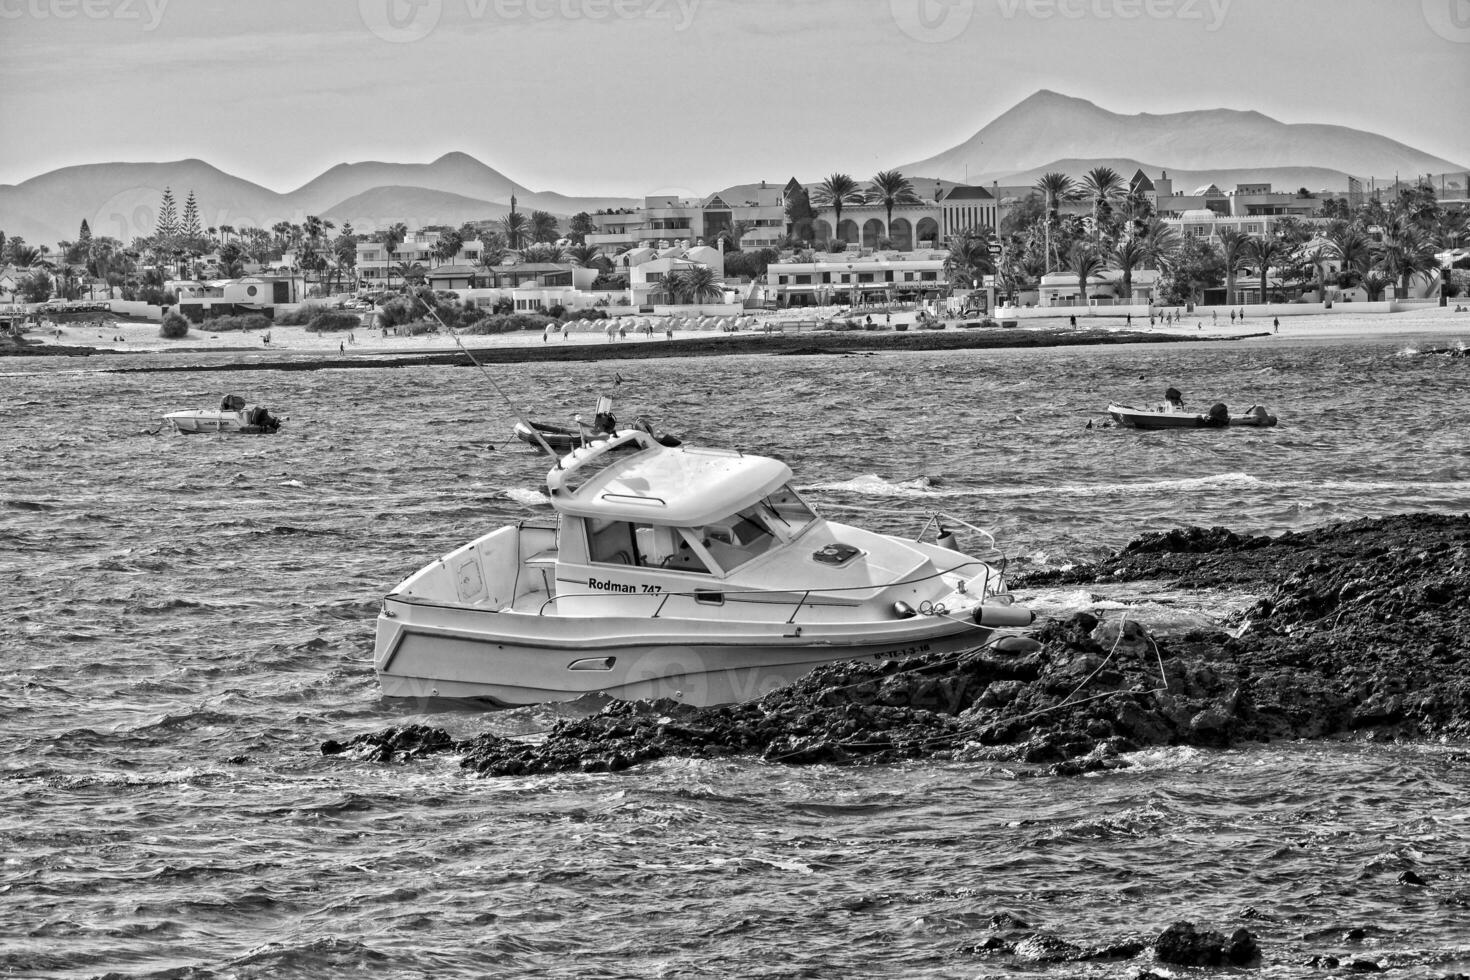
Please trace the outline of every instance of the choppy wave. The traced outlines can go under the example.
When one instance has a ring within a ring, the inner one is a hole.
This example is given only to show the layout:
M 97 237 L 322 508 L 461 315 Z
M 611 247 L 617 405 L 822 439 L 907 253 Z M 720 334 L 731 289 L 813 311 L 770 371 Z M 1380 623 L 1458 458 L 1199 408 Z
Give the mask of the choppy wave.
M 49 977 L 373 976 L 1135 976 L 1151 962 L 1072 964 L 990 959 L 976 952 L 1010 916 L 1079 945 L 1154 934 L 1180 917 L 1226 932 L 1245 925 L 1268 952 L 1271 977 L 1321 976 L 1312 955 L 1371 958 L 1409 977 L 1470 970 L 1461 898 L 1470 881 L 1464 747 L 1332 744 L 1138 752 L 1127 769 L 1076 779 L 1038 778 L 1042 767 L 989 763 L 794 769 L 756 759 L 669 760 L 622 773 L 476 779 L 448 756 L 402 765 L 320 755 L 321 740 L 405 723 L 528 738 L 602 708 L 603 699 L 486 714 L 453 704 L 380 701 L 372 671 L 373 623 L 381 595 L 407 574 L 499 524 L 547 515 L 546 459 L 508 440 L 512 419 L 465 408 L 484 403 L 483 382 L 469 372 L 429 368 L 219 375 L 110 376 L 68 366 L 7 373 L 7 452 L 0 457 L 0 753 L 0 918 L 8 927 L 0 972 Z M 1015 567 L 1069 567 L 1145 533 L 1191 523 L 1262 534 L 1415 509 L 1470 510 L 1461 427 L 1470 391 L 1442 359 L 1396 357 L 1398 345 L 1256 345 L 890 355 L 809 360 L 752 356 L 646 362 L 618 393 L 621 416 L 650 411 L 686 439 L 784 458 L 814 504 L 844 522 L 911 534 L 939 509 L 990 533 Z M 1139 618 L 1157 631 L 1229 627 L 1249 593 L 1156 587 L 1141 596 L 1098 587 L 1038 591 L 1022 598 L 1046 613 Z M 1111 400 L 1182 385 L 1192 402 L 1263 403 L 1283 420 L 1278 429 L 1149 436 L 1081 427 Z M 173 406 L 215 403 L 222 389 L 248 394 L 291 417 L 277 437 L 238 439 L 134 436 Z M 607 372 L 595 364 L 498 366 L 495 377 L 512 401 L 557 417 L 588 409 Z

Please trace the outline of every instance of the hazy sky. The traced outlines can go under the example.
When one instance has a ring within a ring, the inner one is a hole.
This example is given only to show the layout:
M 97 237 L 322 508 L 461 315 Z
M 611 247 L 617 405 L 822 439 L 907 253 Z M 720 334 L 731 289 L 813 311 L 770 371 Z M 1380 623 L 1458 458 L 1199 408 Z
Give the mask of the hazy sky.
M 338 161 L 423 162 L 462 149 L 533 189 L 634 195 L 677 188 L 699 193 L 740 181 L 814 178 L 839 169 L 859 176 L 946 150 L 1037 89 L 1050 88 L 1125 114 L 1221 107 L 1258 110 L 1284 122 L 1331 122 L 1377 132 L 1470 167 L 1470 0 L 0 0 L 0 183 L 15 183 L 66 164 L 198 158 L 278 191 L 290 191 Z

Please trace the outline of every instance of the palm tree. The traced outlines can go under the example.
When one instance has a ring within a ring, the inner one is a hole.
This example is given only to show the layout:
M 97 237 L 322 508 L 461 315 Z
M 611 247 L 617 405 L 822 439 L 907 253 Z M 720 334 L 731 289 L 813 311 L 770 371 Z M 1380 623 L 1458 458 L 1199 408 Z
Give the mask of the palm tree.
M 693 303 L 701 303 L 706 301 L 715 302 L 722 298 L 724 294 L 723 281 L 709 266 L 697 265 L 683 271 L 680 275 L 683 285 L 683 292 Z
M 891 238 L 892 212 L 895 206 L 917 204 L 920 200 L 914 191 L 911 181 L 898 170 L 878 172 L 873 178 L 870 186 L 865 195 L 867 203 L 883 204 L 886 214 L 884 238 Z
M 1439 268 L 1434 252 L 1434 247 L 1408 215 L 1401 215 L 1384 228 L 1383 239 L 1376 267 L 1389 277 L 1398 279 L 1400 284 L 1399 298 L 1407 298 L 1412 280 L 1421 276 L 1429 280 Z
M 1448 250 L 1463 247 L 1470 238 L 1470 219 L 1462 212 L 1446 210 L 1439 214 L 1429 230 L 1429 237 L 1438 250 Z
M 12 263 L 19 269 L 27 269 L 40 263 L 41 253 L 36 247 L 22 244 L 11 246 L 10 254 Z
M 1087 280 L 1099 278 L 1105 267 L 1104 260 L 1092 244 L 1084 241 L 1078 241 L 1073 244 L 1068 254 L 1068 270 L 1078 276 L 1080 305 L 1087 305 Z
M 819 209 L 831 208 L 834 212 L 833 233 L 834 238 L 840 237 L 840 228 L 842 207 L 847 204 L 861 204 L 866 199 L 859 184 L 850 175 L 834 172 L 813 190 L 811 197 L 811 204 Z
M 1113 201 L 1126 190 L 1122 177 L 1110 167 L 1098 165 L 1084 175 L 1082 184 L 1085 194 L 1092 199 L 1093 234 L 1096 239 L 1101 239 L 1103 232 L 1103 219 L 1105 210 L 1109 210 Z
M 60 298 L 68 300 L 78 298 L 80 280 L 85 271 L 81 266 L 68 262 L 61 262 L 55 270 L 55 277 L 57 284 L 56 292 Z
M 564 249 L 552 243 L 540 242 L 526 247 L 521 252 L 522 259 L 527 262 L 548 263 L 561 263 L 566 261 L 566 254 Z
M 662 290 L 667 296 L 671 305 L 680 303 L 680 295 L 688 293 L 684 273 L 677 269 L 671 269 L 664 277 L 660 284 Z
M 749 220 L 734 220 L 729 228 L 723 229 L 717 239 L 722 252 L 726 248 L 722 243 L 728 241 L 732 247 L 738 250 L 740 241 L 753 226 Z
M 519 250 L 521 246 L 521 241 L 528 231 L 528 223 L 524 212 L 510 211 L 501 220 L 502 231 L 511 249 Z
M 1059 217 L 1059 208 L 1062 203 L 1075 199 L 1076 192 L 1075 185 L 1071 177 L 1059 172 L 1047 172 L 1037 181 L 1035 188 L 1043 195 L 1044 216 L 1046 272 L 1050 272 L 1053 255 L 1051 240 L 1051 229 Z
M 1227 228 L 1220 231 L 1218 235 L 1225 267 L 1226 304 L 1233 306 L 1236 302 L 1236 273 L 1244 264 L 1251 240 L 1250 236 L 1234 228 Z
M 988 239 L 973 235 L 964 235 L 951 239 L 947 246 L 948 255 L 945 261 L 944 270 L 950 283 L 966 289 L 976 288 L 978 277 L 988 274 L 995 274 L 996 268 L 990 252 Z
M 426 271 L 420 263 L 404 261 L 399 263 L 392 267 L 392 272 L 402 278 L 406 286 L 424 281 L 426 277 Z
M 1142 267 L 1149 257 L 1149 248 L 1143 240 L 1133 236 L 1126 236 L 1105 253 L 1105 258 L 1109 266 L 1121 272 L 1120 289 L 1122 303 L 1131 304 L 1132 298 L 1132 274 L 1134 269 Z
M 566 259 L 576 266 L 581 267 L 601 267 L 606 260 L 597 246 L 582 244 L 574 244 L 564 250 Z
M 1361 285 L 1366 292 L 1369 303 L 1381 300 L 1383 291 L 1394 282 L 1391 278 L 1376 271 L 1371 271 L 1362 278 Z
M 1303 249 L 1300 254 L 1301 259 L 1312 264 L 1314 271 L 1317 288 L 1318 302 L 1325 302 L 1326 298 L 1325 287 L 1325 265 L 1333 257 L 1330 244 L 1324 241 L 1318 240 L 1317 244 L 1308 249 Z
M 1251 261 L 1259 266 L 1261 293 L 1260 303 L 1268 303 L 1268 273 L 1271 266 L 1288 257 L 1289 250 L 1284 240 L 1272 235 L 1267 235 L 1251 239 L 1246 246 L 1246 254 Z
M 438 241 L 432 250 L 434 257 L 441 263 L 448 263 L 460 252 L 464 241 L 462 235 L 456 230 L 450 230 L 441 233 Z
M 553 242 L 559 238 L 558 222 L 555 216 L 545 211 L 539 210 L 533 210 L 530 215 L 529 222 L 529 235 L 534 242 Z
M 1331 256 L 1340 263 L 1340 269 L 1365 272 L 1372 263 L 1374 244 L 1361 230 L 1344 222 L 1334 224 L 1325 237 Z

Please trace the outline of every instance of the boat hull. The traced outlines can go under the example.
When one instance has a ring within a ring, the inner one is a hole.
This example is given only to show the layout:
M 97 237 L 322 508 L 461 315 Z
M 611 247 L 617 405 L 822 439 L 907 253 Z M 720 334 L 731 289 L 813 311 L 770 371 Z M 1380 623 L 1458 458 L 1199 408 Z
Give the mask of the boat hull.
M 1243 415 L 1229 416 L 1223 423 L 1205 414 L 1177 412 L 1162 412 L 1117 405 L 1109 405 L 1108 415 L 1121 427 L 1150 430 L 1243 427 L 1269 427 L 1277 425 L 1277 417 L 1263 412 L 1249 412 Z
M 185 434 L 271 434 L 279 430 L 279 420 L 273 420 L 275 425 L 252 423 L 248 412 L 212 410 L 171 412 L 163 416 L 177 432 Z
M 896 659 L 971 649 L 985 642 L 993 631 L 962 620 L 935 617 L 865 625 L 863 630 L 758 623 L 741 632 L 706 622 L 641 618 L 558 621 L 557 617 L 421 606 L 388 598 L 378 621 L 376 666 L 381 690 L 386 697 L 475 699 L 502 706 L 526 705 L 600 695 L 627 700 L 665 697 L 696 706 L 749 701 L 792 683 L 820 665 L 839 661 Z

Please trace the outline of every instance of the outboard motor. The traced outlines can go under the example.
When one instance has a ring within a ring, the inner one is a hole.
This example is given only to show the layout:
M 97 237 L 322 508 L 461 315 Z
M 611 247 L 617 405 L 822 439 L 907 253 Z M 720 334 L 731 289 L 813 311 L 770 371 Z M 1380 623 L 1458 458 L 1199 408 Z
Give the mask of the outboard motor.
M 261 432 L 274 432 L 278 430 L 281 424 L 279 419 L 271 415 L 267 409 L 260 406 L 252 408 L 247 419 L 248 424 L 258 427 Z

